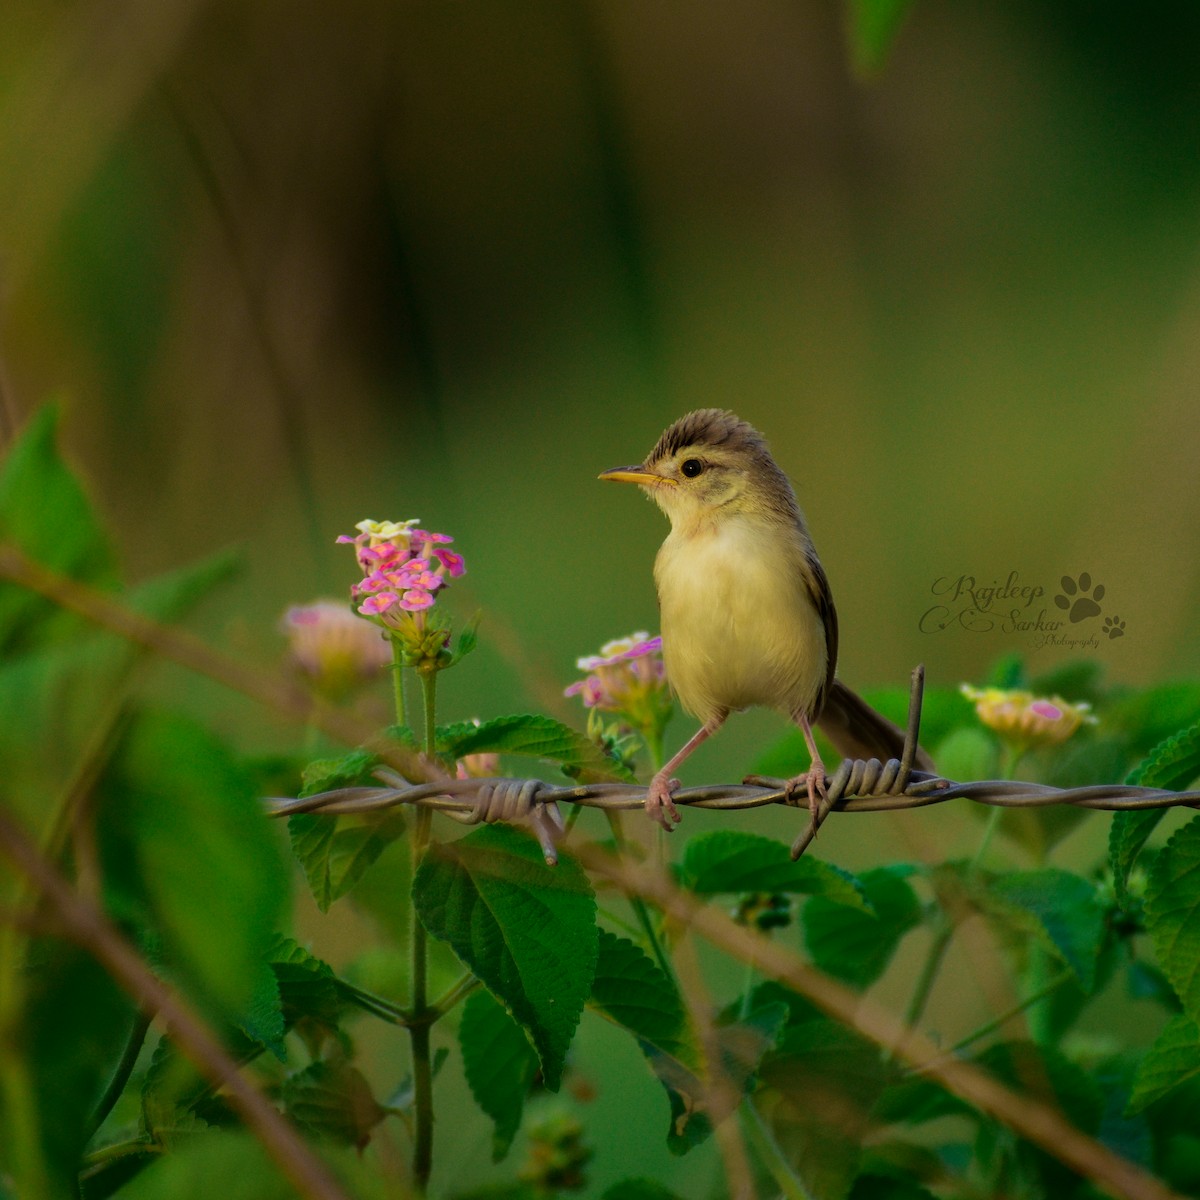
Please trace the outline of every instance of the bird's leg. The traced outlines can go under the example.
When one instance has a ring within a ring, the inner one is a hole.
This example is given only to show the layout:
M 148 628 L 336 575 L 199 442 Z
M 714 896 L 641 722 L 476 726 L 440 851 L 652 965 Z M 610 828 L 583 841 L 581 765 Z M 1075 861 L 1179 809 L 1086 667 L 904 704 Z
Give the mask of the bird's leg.
M 652 778 L 645 803 L 646 814 L 668 832 L 673 832 L 681 817 L 672 800 L 672 794 L 679 786 L 679 779 L 672 778 L 672 774 L 698 746 L 719 729 L 727 717 L 727 711 L 722 711 L 702 725 L 692 737 Z
M 794 719 L 804 735 L 811 757 L 811 764 L 807 772 L 794 776 L 786 785 L 786 790 L 789 796 L 803 784 L 807 792 L 810 813 L 815 826 L 819 819 L 820 802 L 827 799 L 824 764 L 817 749 L 808 717 L 803 712 L 796 715 Z

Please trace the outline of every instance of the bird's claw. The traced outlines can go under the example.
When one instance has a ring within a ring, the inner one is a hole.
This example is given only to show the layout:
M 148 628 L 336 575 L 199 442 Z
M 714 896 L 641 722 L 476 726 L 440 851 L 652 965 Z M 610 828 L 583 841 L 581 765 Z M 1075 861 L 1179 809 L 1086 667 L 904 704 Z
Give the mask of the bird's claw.
M 673 832 L 676 825 L 680 824 L 681 816 L 673 802 L 672 793 L 680 786 L 679 779 L 670 779 L 656 775 L 651 781 L 645 803 L 645 810 L 648 816 L 667 832 Z
M 814 826 L 814 830 L 820 819 L 821 804 L 828 800 L 824 763 L 816 757 L 807 772 L 797 775 L 787 782 L 785 790 L 789 799 L 803 785 L 808 795 L 808 806 Z

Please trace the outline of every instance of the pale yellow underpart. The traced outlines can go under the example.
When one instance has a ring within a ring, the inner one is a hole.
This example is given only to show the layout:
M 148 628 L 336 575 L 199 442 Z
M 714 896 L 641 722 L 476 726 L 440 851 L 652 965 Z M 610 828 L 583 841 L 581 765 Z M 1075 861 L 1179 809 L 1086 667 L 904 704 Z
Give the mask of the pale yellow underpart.
M 793 718 L 810 711 L 826 676 L 827 652 L 824 626 L 802 579 L 803 548 L 795 531 L 739 513 L 714 522 L 695 522 L 688 533 L 674 526 L 658 553 L 654 572 L 660 600 L 664 660 L 667 677 L 685 709 L 706 723 L 722 710 L 736 710 L 756 705 L 777 708 Z

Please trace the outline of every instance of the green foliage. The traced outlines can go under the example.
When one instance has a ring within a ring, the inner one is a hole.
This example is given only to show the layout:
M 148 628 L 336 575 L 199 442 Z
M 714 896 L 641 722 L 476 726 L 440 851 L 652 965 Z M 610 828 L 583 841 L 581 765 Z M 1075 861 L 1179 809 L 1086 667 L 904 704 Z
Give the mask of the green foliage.
M 869 911 L 863 887 L 850 873 L 807 855 L 794 862 L 786 846 L 768 838 L 740 831 L 722 830 L 693 836 L 686 845 L 680 868 L 681 883 L 700 895 L 746 892 L 778 892 L 822 896 L 835 903 Z
M 465 1002 L 459 1029 L 459 1038 L 466 1080 L 477 1103 L 494 1123 L 492 1150 L 493 1161 L 501 1161 L 507 1154 L 521 1124 L 525 1102 L 538 1070 L 538 1058 L 523 1030 L 488 991 L 477 991 Z
M 582 1118 L 529 1103 L 537 1088 L 560 1089 L 585 1008 L 636 1044 L 648 1067 L 606 1087 L 662 1089 L 663 1126 L 629 1131 L 631 1155 L 651 1136 L 683 1156 L 735 1118 L 746 1131 L 754 1167 L 785 1192 L 825 1200 L 928 1200 L 933 1194 L 1087 1198 L 1087 1187 L 1056 1160 L 829 1016 L 801 993 L 701 952 L 702 988 L 680 992 L 676 918 L 648 909 L 634 941 L 602 892 L 603 910 L 568 834 L 554 869 L 522 831 L 487 825 L 455 840 L 428 813 L 296 814 L 287 823 L 293 857 L 322 912 L 348 894 L 384 940 L 338 970 L 287 934 L 291 885 L 283 828 L 263 815 L 261 780 L 205 727 L 142 700 L 135 668 L 146 653 L 19 589 L 0 584 L 1 800 L 83 902 L 98 906 L 150 969 L 181 995 L 288 1119 L 291 1136 L 317 1149 L 356 1198 L 424 1188 L 424 1180 L 386 1178 L 365 1148 L 388 1121 L 402 1143 L 436 1127 L 435 1160 L 476 1134 L 462 1113 L 433 1115 L 449 1090 L 431 1080 L 450 1058 L 449 1025 L 498 1163 L 527 1135 L 519 1179 L 467 1194 L 530 1199 L 581 1186 L 592 1150 Z M 983 917 L 998 934 L 1029 1038 L 1007 1039 L 1008 1020 L 984 1023 L 944 1053 L 971 1061 L 1017 1092 L 1050 1103 L 1078 1128 L 1184 1193 L 1200 1189 L 1200 967 L 1200 817 L 1149 849 L 1161 810 L 1121 813 L 1112 820 L 1107 869 L 1076 872 L 1046 861 L 1064 832 L 1091 814 L 1042 810 L 1006 814 L 999 827 L 1035 858 L 988 870 L 999 847 L 971 862 L 877 863 L 857 876 L 746 829 L 692 830 L 672 870 L 697 903 L 800 895 L 802 941 L 815 967 L 910 1014 L 948 1042 L 941 953 Z M 7 873 L 6 910 L 22 918 L 0 924 L 0 1195 L 273 1197 L 295 1191 L 255 1144 L 241 1114 L 170 1032 L 151 1026 L 88 950 L 63 940 L 45 901 Z M 0 534 L 56 570 L 159 622 L 179 619 L 230 571 L 227 557 L 123 589 L 109 540 L 55 446 L 54 415 L 37 417 L 0 471 Z M 1200 687 L 1187 682 L 1138 692 L 1107 688 L 1094 663 L 1062 665 L 1028 686 L 1093 703 L 1101 721 L 1065 746 L 1029 750 L 1020 772 L 1057 783 L 1117 779 L 1174 791 L 1200 777 Z M 584 781 L 630 778 L 627 770 L 591 740 L 547 716 L 522 714 L 436 727 L 436 750 L 446 763 L 481 752 L 538 760 Z M 948 773 L 977 778 L 1000 770 L 1002 747 L 956 691 L 930 689 L 922 737 Z M 1080 1027 L 1081 1013 L 1102 998 L 1109 1007 L 1151 999 L 1162 1027 L 1147 1052 Z M 376 755 L 357 749 L 308 764 L 301 794 L 378 788 Z M 358 1050 L 359 1027 L 371 1021 L 374 1035 L 411 1041 L 412 1073 L 378 1097 L 371 1082 L 391 1070 L 392 1054 Z M 860 52 L 877 62 L 893 36 L 903 5 L 858 6 Z M 609 1187 L 605 1200 L 672 1200 L 665 1183 L 633 1176 Z M 908 933 L 922 927 L 932 935 L 923 964 L 896 953 Z M 768 773 L 790 774 L 800 756 L 795 737 L 776 748 Z M 993 673 L 998 686 L 1024 685 L 1025 664 L 1010 656 Z M 872 697 L 892 719 L 903 719 L 908 695 L 897 688 Z M 272 788 L 294 786 L 294 759 L 284 754 L 272 770 Z M 438 665 L 452 665 L 476 643 L 472 624 Z M 411 729 L 396 727 L 397 741 L 415 749 Z
M 1068 871 L 1047 868 L 1042 870 L 1013 872 L 991 877 L 976 888 L 975 899 L 984 911 L 1022 936 L 1033 936 L 1072 970 L 1086 993 L 1094 987 L 1098 959 L 1106 931 L 1105 914 L 1098 901 L 1095 885 Z
M 858 877 L 869 911 L 860 911 L 822 896 L 816 896 L 806 904 L 803 914 L 805 943 L 816 965 L 826 972 L 859 988 L 864 988 L 876 980 L 885 970 L 901 940 L 921 920 L 921 905 L 908 880 L 912 869 L 903 865 L 877 868 Z
M 598 952 L 595 898 L 585 872 L 566 854 L 555 868 L 547 867 L 535 842 L 514 830 L 485 826 L 457 842 L 430 845 L 412 885 L 414 904 L 421 922 L 430 933 L 451 945 L 462 961 L 495 994 L 529 1036 L 538 1053 L 547 1087 L 556 1091 L 560 1083 L 564 1059 L 593 980 Z
M 518 714 L 491 719 L 480 724 L 468 723 L 442 727 L 438 731 L 438 753 L 450 761 L 472 754 L 493 752 L 525 756 L 556 764 L 568 774 L 585 782 L 622 779 L 632 781 L 632 776 L 619 762 L 606 754 L 593 742 L 569 727 L 551 718 L 535 714 Z

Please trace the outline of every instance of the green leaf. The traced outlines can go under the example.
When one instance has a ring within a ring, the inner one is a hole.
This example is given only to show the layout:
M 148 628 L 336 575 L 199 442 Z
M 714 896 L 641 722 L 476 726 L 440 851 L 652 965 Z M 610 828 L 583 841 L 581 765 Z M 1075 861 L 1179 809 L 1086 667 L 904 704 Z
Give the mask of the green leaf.
M 347 1063 L 318 1061 L 286 1079 L 281 1093 L 288 1115 L 305 1130 L 338 1143 L 362 1149 L 369 1143 L 372 1129 L 387 1115 L 387 1111 L 377 1102 L 361 1072 Z
M 23 1057 L 37 1111 L 38 1126 L 34 1135 L 40 1138 L 42 1154 L 55 1182 L 55 1195 L 74 1195 L 74 1175 L 91 1132 L 91 1120 L 105 1088 L 114 1073 L 137 1016 L 134 1005 L 85 949 L 50 937 L 38 937 L 30 943 L 24 968 L 24 1010 L 18 1023 L 13 1013 L 12 1036 L 4 1054 L 14 1061 Z M 0 1137 L 0 1176 L 18 1167 L 14 1137 Z M 3 1112 L 4 1129 L 12 1130 L 12 1113 Z
M 805 904 L 802 916 L 806 944 L 815 964 L 822 970 L 859 988 L 865 988 L 882 975 L 903 936 L 921 921 L 921 904 L 906 878 L 912 868 L 900 865 L 877 868 L 861 875 L 859 879 L 867 903 L 874 912 L 861 912 L 817 895 Z
M 1096 1133 L 1104 1108 L 1104 1096 L 1098 1081 L 1052 1046 L 1039 1046 L 1027 1041 L 1008 1041 L 994 1044 L 976 1056 L 976 1063 L 1021 1094 L 1030 1094 L 1055 1106 L 1081 1131 L 1091 1134 Z
M 458 759 L 470 754 L 493 752 L 523 755 L 558 764 L 569 774 L 588 780 L 632 780 L 633 776 L 614 759 L 608 756 L 593 742 L 567 725 L 548 717 L 536 714 L 519 714 L 495 718 L 478 724 L 464 723 L 441 727 L 438 731 L 438 753 L 449 759 Z
M 770 838 L 733 830 L 717 830 L 692 837 L 686 845 L 680 869 L 682 884 L 701 895 L 747 892 L 808 894 L 823 896 L 833 902 L 870 912 L 862 885 L 850 873 L 808 855 L 793 862 L 787 846 Z
M 901 1177 L 871 1173 L 865 1173 L 854 1180 L 848 1200 L 937 1200 L 932 1193 L 912 1180 Z
M 284 1041 L 286 1030 L 278 979 L 270 964 L 264 961 L 256 964 L 254 972 L 253 991 L 239 1025 L 241 1029 L 247 1036 L 267 1049 L 281 1062 L 286 1060 Z
M 1035 936 L 1073 971 L 1085 991 L 1090 992 L 1095 984 L 1097 963 L 1105 936 L 1105 915 L 1097 899 L 1095 886 L 1086 879 L 1065 870 L 1047 868 L 1042 870 L 1014 872 L 990 878 L 985 885 L 977 888 L 976 902 L 990 916 L 1017 926 L 1020 932 Z
M 1146 926 L 1160 964 L 1183 1004 L 1184 1012 L 1200 1020 L 1200 815 L 1176 832 L 1155 860 L 1149 876 L 1145 901 Z
M 261 969 L 289 903 L 289 875 L 279 830 L 266 818 L 251 780 L 206 730 L 181 717 L 146 712 L 130 724 L 99 787 L 98 831 L 109 904 L 117 917 L 146 926 L 161 942 L 163 957 L 191 985 L 197 996 L 234 1022 L 243 1019 L 262 980 Z
M 1141 1059 L 1136 1071 L 1131 1095 L 1125 1110 L 1127 1115 L 1136 1115 L 1184 1083 L 1200 1075 L 1200 1025 L 1190 1017 L 1180 1014 L 1171 1019 L 1163 1031 Z
M 378 786 L 379 781 L 373 777 L 373 772 L 380 764 L 380 758 L 375 753 L 359 748 L 337 757 L 312 761 L 303 769 L 300 796 L 307 797 L 337 789 L 358 786 Z M 389 732 L 393 737 L 409 731 L 393 726 Z
M 630 1178 L 613 1183 L 601 1196 L 601 1200 L 680 1200 L 677 1194 L 652 1179 L 642 1178 Z
M 489 992 L 481 990 L 472 994 L 464 1004 L 459 1032 L 465 1077 L 477 1104 L 494 1123 L 492 1161 L 499 1162 L 506 1156 L 522 1121 L 524 1105 L 538 1068 L 538 1058 L 524 1032 Z
M 546 866 L 537 843 L 515 829 L 498 826 L 481 828 L 455 842 L 431 844 L 414 878 L 413 897 L 418 916 L 432 935 L 450 944 L 463 962 L 487 985 L 529 1035 L 538 1053 L 547 1087 L 556 1091 L 560 1083 L 564 1059 L 594 978 L 598 953 L 595 898 L 586 874 L 571 857 L 563 855 L 555 868 Z
M 788 1028 L 777 1049 L 765 1058 L 759 1071 L 760 1086 L 754 1101 L 787 1159 L 810 1195 L 821 1197 L 844 1197 L 859 1168 L 863 1141 L 871 1129 L 871 1111 L 889 1075 L 877 1048 L 835 1021 L 821 1018 Z
M 336 1026 L 345 1006 L 337 978 L 329 965 L 306 950 L 291 938 L 280 936 L 269 953 L 270 965 L 277 982 L 285 1025 L 289 1028 L 302 1018 L 308 1018 L 328 1026 Z
M 598 944 L 598 959 L 588 1005 L 635 1036 L 643 1046 L 649 1045 L 693 1068 L 697 1062 L 697 1051 L 688 1027 L 684 1005 L 675 987 L 658 965 L 633 941 L 600 928 Z
M 403 812 L 398 807 L 360 814 L 298 813 L 287 819 L 293 854 L 303 869 L 314 899 L 321 911 L 326 913 L 334 901 L 349 892 L 389 844 L 403 835 L 406 827 Z
M 459 662 L 476 648 L 478 641 L 477 631 L 482 614 L 478 611 L 463 628 L 459 634 L 451 657 L 449 666 Z
M 64 463 L 57 449 L 58 411 L 49 405 L 34 414 L 0 467 L 0 542 L 13 543 L 29 557 L 56 572 L 100 588 L 112 588 L 118 584 L 115 555 L 110 542 L 73 472 Z M 79 628 L 80 620 L 62 611 L 37 594 L 12 584 L 0 584 L 0 658 L 62 636 L 65 627 Z
M 1165 790 L 1181 790 L 1200 775 L 1200 722 L 1160 743 L 1141 764 L 1130 773 L 1127 782 L 1132 785 Z M 1128 900 L 1127 885 L 1130 871 L 1149 837 L 1168 810 L 1164 808 L 1117 812 L 1112 819 L 1109 838 L 1109 860 L 1118 899 L 1124 905 Z

